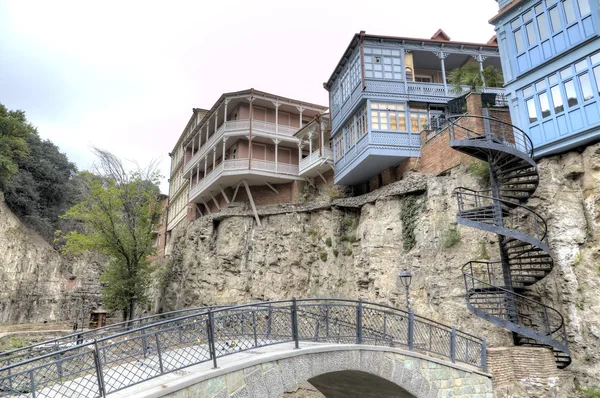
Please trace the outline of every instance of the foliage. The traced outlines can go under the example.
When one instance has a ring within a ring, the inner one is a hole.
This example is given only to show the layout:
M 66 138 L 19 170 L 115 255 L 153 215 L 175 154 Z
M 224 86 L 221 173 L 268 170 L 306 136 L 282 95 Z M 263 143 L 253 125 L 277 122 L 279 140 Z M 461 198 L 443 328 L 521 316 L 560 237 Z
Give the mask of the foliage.
M 477 259 L 484 260 L 489 260 L 490 256 L 487 250 L 487 246 L 486 241 L 485 239 L 480 239 L 478 242 L 478 250 Z
M 412 195 L 407 197 L 406 197 L 403 203 L 402 211 L 400 216 L 402 223 L 403 248 L 406 252 L 410 250 L 416 245 L 415 228 L 417 224 L 417 217 L 422 207 L 422 203 L 419 199 L 419 196 Z
M 326 252 L 322 252 L 321 251 L 320 256 L 321 261 L 326 262 L 328 258 L 328 254 Z
M 472 160 L 467 165 L 467 172 L 474 177 L 479 178 L 483 183 L 489 184 L 490 179 L 489 168 L 488 163 L 484 161 L 478 160 Z
M 17 349 L 21 348 L 25 346 L 25 344 L 19 337 L 15 336 L 11 336 L 9 339 L 9 342 L 11 349 Z
M 325 244 L 328 246 L 326 247 L 331 247 L 332 245 L 332 239 L 331 237 L 327 237 L 325 241 Z
M 579 250 L 575 256 L 573 260 L 573 264 L 574 266 L 579 264 L 581 262 L 582 258 L 582 252 Z
M 342 192 L 338 189 L 332 186 L 325 186 L 324 190 L 330 201 L 341 198 L 344 196 Z
M 149 257 L 153 253 L 154 229 L 162 210 L 158 185 L 159 176 L 152 165 L 146 169 L 129 173 L 125 171 L 121 161 L 110 153 L 95 148 L 96 155 L 100 158 L 101 164 L 96 174 L 83 173 L 86 188 L 82 200 L 67 211 L 63 218 L 81 223 L 81 231 L 72 231 L 64 235 L 65 243 L 61 251 L 66 254 L 78 254 L 84 251 L 96 251 L 107 255 L 112 259 L 100 279 L 104 284 L 103 293 L 106 307 L 110 309 L 121 310 L 131 318 L 134 297 L 142 304 L 147 303 L 146 290 L 150 282 L 151 267 Z
M 448 249 L 446 248 L 450 248 L 454 246 L 460 242 L 461 236 L 458 230 L 454 227 L 455 228 L 450 228 L 445 230 L 442 234 L 442 240 L 441 238 L 442 247 Z
M 0 104 L 0 189 L 18 172 L 18 161 L 29 154 L 29 147 L 26 140 L 29 136 L 35 133 L 35 128 L 29 124 L 23 111 L 9 111 L 4 105 Z
M 332 251 L 335 257 L 338 257 L 339 253 L 340 252 L 336 249 L 332 249 L 334 250 Z
M 340 237 L 340 241 L 343 242 L 348 242 L 353 243 L 357 241 L 357 239 L 355 235 L 347 234 L 349 235 L 344 235 Z
M 578 387 L 577 390 L 581 393 L 581 397 L 584 398 L 600 398 L 600 389 L 593 387 L 588 388 Z
M 481 71 L 479 63 L 475 62 L 469 62 L 451 71 L 448 80 L 454 87 L 457 92 L 462 92 L 462 86 L 469 86 L 471 91 L 477 91 L 484 86 L 484 80 L 487 87 L 501 87 L 503 83 L 503 78 L 502 73 L 492 66 L 488 66 Z

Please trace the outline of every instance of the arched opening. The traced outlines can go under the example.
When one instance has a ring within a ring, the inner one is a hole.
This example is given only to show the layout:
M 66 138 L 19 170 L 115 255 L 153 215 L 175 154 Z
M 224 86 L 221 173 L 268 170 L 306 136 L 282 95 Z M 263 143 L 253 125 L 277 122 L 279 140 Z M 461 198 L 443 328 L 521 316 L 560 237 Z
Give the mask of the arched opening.
M 314 377 L 307 381 L 318 390 L 322 395 L 314 392 L 306 396 L 307 389 L 304 389 L 302 396 L 334 398 L 414 398 L 416 397 L 398 385 L 378 376 L 365 372 L 353 370 L 346 370 L 327 373 Z M 294 396 L 294 393 L 286 396 Z

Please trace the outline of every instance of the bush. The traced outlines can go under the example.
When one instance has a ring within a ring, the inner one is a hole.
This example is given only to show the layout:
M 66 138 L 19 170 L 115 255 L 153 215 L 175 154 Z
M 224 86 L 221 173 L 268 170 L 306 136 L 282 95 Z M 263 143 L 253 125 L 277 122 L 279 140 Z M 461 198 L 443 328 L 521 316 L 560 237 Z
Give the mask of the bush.
M 326 262 L 328 258 L 328 254 L 326 252 L 322 252 L 321 251 L 320 256 L 321 261 Z
M 329 247 L 333 246 L 332 245 L 332 239 L 331 237 L 327 237 L 325 241 L 325 244 Z
M 581 397 L 584 398 L 600 398 L 600 389 L 593 387 L 589 388 L 585 388 L 579 387 L 576 389 L 581 393 Z
M 332 186 L 325 186 L 324 190 L 330 201 L 341 198 L 345 195 L 341 192 L 336 188 Z
M 356 242 L 357 239 L 356 238 L 354 235 L 344 235 L 340 237 L 340 241 L 343 242 L 347 242 L 352 243 Z
M 339 251 L 337 249 L 333 249 L 333 253 L 335 257 L 338 257 L 339 253 Z
M 481 181 L 489 184 L 490 178 L 489 171 L 489 167 L 487 162 L 479 160 L 475 160 L 468 163 L 467 168 L 467 172 L 471 175 L 480 179 Z
M 447 249 L 452 247 L 459 243 L 461 238 L 459 231 L 455 228 L 451 228 L 443 232 L 442 237 L 441 244 L 442 242 L 442 247 Z

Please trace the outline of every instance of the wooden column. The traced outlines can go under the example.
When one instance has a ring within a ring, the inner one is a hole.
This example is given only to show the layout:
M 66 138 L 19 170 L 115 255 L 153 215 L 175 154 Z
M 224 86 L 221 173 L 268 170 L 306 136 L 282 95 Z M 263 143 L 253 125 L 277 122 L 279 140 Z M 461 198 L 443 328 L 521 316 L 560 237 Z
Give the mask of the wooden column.
M 445 58 L 447 57 L 447 53 L 442 52 L 438 52 L 437 55 L 440 59 L 441 65 L 442 76 L 445 94 L 448 95 L 447 80 L 446 76 L 445 63 Z

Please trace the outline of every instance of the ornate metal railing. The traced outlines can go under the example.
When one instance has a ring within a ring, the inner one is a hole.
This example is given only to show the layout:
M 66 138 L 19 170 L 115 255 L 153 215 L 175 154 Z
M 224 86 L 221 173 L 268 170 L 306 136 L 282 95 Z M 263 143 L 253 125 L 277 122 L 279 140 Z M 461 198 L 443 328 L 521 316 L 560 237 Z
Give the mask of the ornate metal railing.
M 75 392 L 80 397 L 101 397 L 159 376 L 197 364 L 210 361 L 216 369 L 218 358 L 255 348 L 291 342 L 298 348 L 302 342 L 348 343 L 391 346 L 431 354 L 456 362 L 461 362 L 486 370 L 486 340 L 459 330 L 393 307 L 360 301 L 337 299 L 293 299 L 235 306 L 203 311 L 194 314 L 165 320 L 62 349 L 0 368 L 0 397 L 64 396 Z

